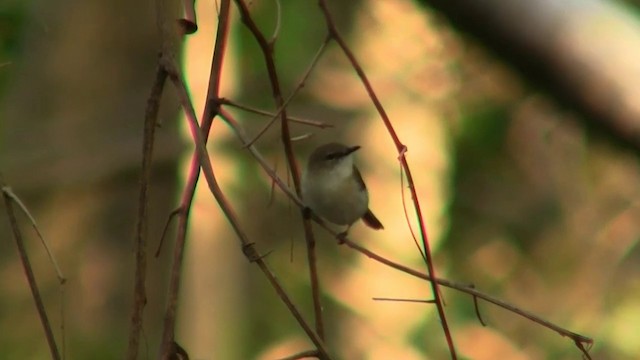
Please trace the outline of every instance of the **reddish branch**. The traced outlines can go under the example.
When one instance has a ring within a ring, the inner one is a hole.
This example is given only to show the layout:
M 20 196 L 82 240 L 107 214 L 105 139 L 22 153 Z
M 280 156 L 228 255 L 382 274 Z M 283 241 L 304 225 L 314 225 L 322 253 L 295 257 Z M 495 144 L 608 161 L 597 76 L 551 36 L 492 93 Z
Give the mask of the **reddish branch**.
M 171 274 L 169 296 L 169 302 L 165 318 L 165 322 L 161 352 L 161 358 L 167 359 L 172 356 L 172 347 L 174 335 L 176 310 L 182 265 L 182 258 L 186 233 L 186 225 L 196 183 L 201 167 L 209 188 L 242 244 L 243 252 L 250 262 L 255 262 L 262 271 L 278 295 L 316 347 L 320 357 L 324 359 L 331 359 L 319 336 L 311 329 L 254 246 L 249 240 L 241 225 L 235 212 L 218 185 L 206 148 L 206 139 L 210 129 L 212 120 L 219 110 L 219 86 L 223 56 L 226 49 L 226 38 L 228 34 L 228 28 L 230 0 L 222 1 L 216 46 L 215 46 L 206 105 L 204 111 L 202 125 L 198 126 L 194 109 L 183 79 L 172 53 L 163 53 L 161 64 L 167 72 L 176 89 L 179 100 L 185 112 L 196 149 L 193 159 L 188 183 L 183 194 L 182 213 L 180 218 L 178 238 L 174 252 L 174 262 Z
M 142 161 L 142 173 L 140 181 L 140 188 L 138 202 L 138 210 L 136 228 L 136 259 L 134 293 L 134 301 L 132 313 L 127 354 L 127 359 L 133 360 L 137 359 L 143 320 L 143 312 L 147 301 L 145 285 L 146 281 L 147 253 L 147 239 L 148 229 L 147 225 L 149 186 L 151 176 L 153 148 L 160 101 L 167 75 L 162 67 L 158 66 L 155 81 L 147 103 L 147 108 L 145 116 Z
M 436 279 L 436 274 L 426 229 L 417 192 L 414 183 L 411 171 L 406 159 L 405 155 L 407 148 L 400 140 L 394 128 L 365 73 L 357 60 L 338 31 L 328 8 L 325 0 L 319 0 L 319 5 L 324 15 L 330 36 L 336 41 L 358 75 L 368 94 L 386 127 L 396 146 L 399 156 L 398 158 L 405 172 L 412 197 L 414 203 L 415 213 L 417 217 L 425 255 L 428 274 L 432 279 Z M 432 290 L 435 302 L 452 359 L 457 359 L 455 348 L 452 336 L 449 329 L 443 304 L 436 281 L 431 281 Z
M 337 240 L 344 240 L 344 244 L 356 251 L 372 259 L 390 267 L 416 277 L 468 294 L 477 299 L 481 299 L 526 318 L 538 324 L 556 332 L 565 337 L 570 338 L 583 353 L 586 359 L 592 359 L 587 352 L 584 345 L 591 346 L 593 343 L 593 339 L 568 330 L 541 318 L 540 317 L 497 298 L 484 293 L 478 290 L 473 286 L 459 283 L 444 279 L 436 278 L 387 259 L 351 241 L 347 238 L 340 237 L 340 234 L 328 226 L 318 219 L 314 218 L 314 220 Z M 268 162 L 260 153 L 254 145 L 247 148 L 266 173 L 270 176 L 274 184 L 278 186 L 296 205 L 302 208 L 304 205 L 300 199 L 291 191 L 287 185 L 270 166 Z M 221 116 L 232 129 L 242 143 L 246 143 L 248 138 L 245 132 L 231 114 L 223 109 L 221 109 Z
M 263 54 L 280 120 L 282 140 L 295 185 L 295 193 L 277 176 L 230 114 L 220 107 L 223 101 L 219 98 L 219 82 L 228 31 L 229 0 L 223 0 L 220 12 L 220 19 L 205 109 L 200 127 L 181 75 L 171 53 L 163 53 L 160 63 L 173 82 L 187 117 L 196 148 L 188 181 L 183 194 L 179 227 L 170 282 L 169 299 L 163 337 L 162 358 L 170 357 L 174 337 L 175 317 L 187 220 L 195 188 L 201 167 L 211 191 L 240 240 L 243 252 L 250 261 L 256 263 L 318 351 L 300 353 L 330 359 L 322 340 L 322 319 L 315 261 L 314 241 L 310 221 L 305 220 L 304 225 L 306 237 L 316 321 L 316 333 L 311 329 L 282 287 L 244 231 L 236 214 L 217 183 L 205 145 L 214 115 L 221 115 L 234 130 L 243 143 L 273 180 L 301 209 L 305 206 L 300 199 L 300 178 L 290 139 L 286 103 L 283 99 L 272 53 L 274 41 L 267 41 L 251 18 L 248 8 L 242 0 L 236 0 L 243 21 L 258 42 Z M 456 358 L 455 350 L 444 312 L 437 284 L 455 289 L 492 303 L 529 319 L 572 339 L 586 358 L 590 358 L 584 346 L 594 343 L 591 339 L 564 329 L 516 307 L 478 291 L 471 286 L 458 284 L 436 277 L 425 227 L 411 173 L 405 157 L 407 148 L 402 144 L 363 70 L 338 32 L 324 1 L 320 0 L 320 5 L 326 20 L 330 38 L 337 42 L 359 76 L 388 130 L 396 146 L 401 164 L 407 176 L 426 255 L 428 274 L 408 268 L 384 258 L 346 239 L 345 245 L 381 263 L 430 282 L 452 358 Z M 319 220 L 314 219 L 338 239 L 338 235 Z
M 181 212 L 179 217 L 176 243 L 174 248 L 173 263 L 169 283 L 168 300 L 167 309 L 165 315 L 161 351 L 162 358 L 169 358 L 172 352 L 175 333 L 175 325 L 185 244 L 189 216 L 196 186 L 199 178 L 201 159 L 197 151 L 192 157 L 188 178 L 182 194 L 180 205 Z M 206 144 L 214 117 L 217 113 L 218 105 L 216 100 L 219 95 L 220 82 L 223 62 L 226 50 L 229 28 L 230 0 L 223 0 L 220 7 L 219 18 L 208 88 L 207 99 L 203 113 L 202 123 L 198 131 L 203 136 L 202 143 Z M 193 108 L 187 95 L 182 104 L 185 109 Z M 170 62 L 164 66 L 173 66 L 172 54 L 166 54 L 162 56 L 171 56 Z M 163 45 L 165 53 L 169 47 Z M 174 85 L 177 77 L 174 73 Z M 182 82 L 182 79 L 178 77 L 177 81 Z
M 270 82 L 272 93 L 276 106 L 279 110 L 281 122 L 281 137 L 286 157 L 293 181 L 296 194 L 301 198 L 300 177 L 300 172 L 294 155 L 289 127 L 289 122 L 285 105 L 282 95 L 281 88 L 273 56 L 273 48 L 275 39 L 269 42 L 259 29 L 250 14 L 247 4 L 242 0 L 235 0 L 240 12 L 242 21 L 249 30 L 257 42 L 262 52 Z M 301 216 L 303 219 L 303 224 L 307 248 L 307 255 L 310 274 L 310 280 L 315 319 L 316 331 L 321 338 L 324 338 L 324 330 L 322 314 L 321 296 L 319 286 L 316 261 L 315 248 L 316 244 L 311 225 L 311 221 L 305 218 L 301 209 Z
M 60 355 L 46 311 L 28 256 L 22 237 L 13 207 L 13 201 L 7 190 L 7 185 L 2 181 L 0 184 L 2 188 L 2 195 L 4 202 L 9 223 L 12 230 L 14 239 L 16 243 L 26 277 L 42 324 L 50 351 L 52 359 L 57 360 L 61 359 Z
M 331 359 L 322 341 L 316 333 L 311 329 L 276 278 L 264 260 L 255 248 L 255 244 L 250 242 L 240 223 L 236 214 L 217 183 L 208 153 L 205 146 L 204 137 L 200 130 L 186 87 L 175 63 L 166 63 L 166 68 L 172 81 L 176 88 L 180 102 L 184 108 L 201 166 L 209 188 L 229 222 L 241 243 L 242 250 L 248 260 L 257 264 L 267 278 L 279 297 L 287 307 L 309 338 L 314 343 L 322 359 Z

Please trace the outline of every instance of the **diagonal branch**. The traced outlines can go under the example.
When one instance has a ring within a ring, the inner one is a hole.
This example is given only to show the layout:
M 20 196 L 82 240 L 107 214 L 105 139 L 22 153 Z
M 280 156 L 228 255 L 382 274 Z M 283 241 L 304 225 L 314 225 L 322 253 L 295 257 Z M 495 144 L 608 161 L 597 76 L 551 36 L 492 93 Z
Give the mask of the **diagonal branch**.
M 398 270 L 418 278 L 437 283 L 440 285 L 451 288 L 470 295 L 475 298 L 479 298 L 519 315 L 528 319 L 560 334 L 561 336 L 570 338 L 578 347 L 583 353 L 587 359 L 591 359 L 590 355 L 585 351 L 584 344 L 589 346 L 593 344 L 593 339 L 576 333 L 563 328 L 542 318 L 499 299 L 478 291 L 473 285 L 466 285 L 443 279 L 433 278 L 423 273 L 387 259 L 347 239 L 344 244 L 353 249 L 374 260 Z
M 2 195 L 5 204 L 7 216 L 12 230 L 14 239 L 16 243 L 26 277 L 42 324 L 50 351 L 52 359 L 57 360 L 61 359 L 60 353 L 57 346 L 40 292 L 26 251 L 13 206 L 13 202 L 8 186 L 1 179 Z
M 546 320 L 507 302 L 477 290 L 473 285 L 460 284 L 446 279 L 434 278 L 421 272 L 392 261 L 381 256 L 355 243 L 344 237 L 316 217 L 311 218 L 335 238 L 340 241 L 344 241 L 344 244 L 354 250 L 368 257 L 385 265 L 413 276 L 429 281 L 434 281 L 438 284 L 472 296 L 474 300 L 478 298 L 486 301 L 504 309 L 526 318 L 563 336 L 568 337 L 576 344 L 581 344 L 578 347 L 583 353 L 586 359 L 591 359 L 584 349 L 584 345 L 590 346 L 594 343 L 593 339 L 568 330 Z M 286 184 L 271 167 L 254 145 L 246 147 L 266 173 L 272 178 L 273 182 L 298 206 L 303 208 L 304 204 L 289 188 Z M 242 144 L 248 139 L 244 130 L 231 114 L 223 109 L 220 114 L 222 118 L 232 129 Z
M 280 298 L 297 321 L 303 330 L 316 347 L 322 359 L 331 359 L 321 339 L 311 328 L 304 319 L 264 260 L 255 248 L 254 243 L 250 242 L 239 221 L 237 216 L 217 182 L 210 159 L 205 146 L 204 137 L 198 125 L 193 107 L 178 68 L 170 58 L 165 58 L 165 66 L 176 89 L 187 118 L 202 170 L 210 190 L 240 241 L 243 252 L 249 261 L 256 263 L 268 280 Z
M 185 243 L 189 216 L 194 195 L 200 172 L 200 159 L 196 152 L 192 157 L 188 178 L 181 197 L 176 243 L 174 248 L 173 263 L 169 282 L 168 301 L 164 322 L 163 335 L 161 345 L 161 355 L 164 359 L 169 357 L 173 348 L 176 318 Z M 203 135 L 203 144 L 207 141 L 214 116 L 217 111 L 218 105 L 216 101 L 219 93 L 221 74 L 228 36 L 230 20 L 230 0 L 222 0 L 220 9 L 218 25 L 208 88 L 207 99 L 205 106 L 201 128 L 199 132 Z M 165 61 L 165 65 L 174 66 L 173 55 L 169 47 L 163 45 L 163 57 L 168 57 L 171 61 Z
M 305 72 L 303 77 L 290 95 L 283 103 L 278 110 L 272 117 L 272 118 L 245 146 L 254 144 L 275 122 L 286 109 L 288 105 L 295 97 L 305 84 L 308 78 L 312 72 L 315 68 L 326 48 L 331 38 L 326 37 L 321 46 L 314 57 L 310 65 Z M 292 119 L 287 118 L 288 121 Z
M 270 82 L 272 93 L 276 106 L 280 110 L 281 128 L 281 138 L 289 168 L 293 181 L 296 194 L 301 198 L 300 173 L 293 150 L 286 108 L 282 95 L 281 88 L 273 56 L 273 42 L 268 41 L 259 29 L 250 14 L 247 4 L 242 0 L 235 0 L 240 12 L 242 21 L 252 34 L 259 46 L 262 52 Z M 324 338 L 324 328 L 322 314 L 321 296 L 319 286 L 317 270 L 315 248 L 316 244 L 310 221 L 304 217 L 303 210 L 301 209 L 305 237 L 307 248 L 307 254 L 309 269 L 312 296 L 315 320 L 316 331 L 321 338 Z M 321 53 L 326 45 L 326 41 L 321 49 Z
M 319 0 L 319 5 L 325 18 L 326 24 L 330 35 L 338 44 L 356 72 L 374 105 L 394 142 L 398 152 L 398 158 L 405 172 L 414 204 L 415 212 L 417 218 L 426 260 L 427 272 L 432 279 L 436 279 L 436 274 L 426 228 L 422 214 L 419 198 L 414 183 L 411 171 L 405 156 L 407 148 L 400 140 L 391 122 L 367 77 L 352 51 L 349 48 L 337 29 L 334 22 L 325 0 Z M 452 359 L 457 359 L 455 348 L 452 336 L 449 329 L 442 299 L 435 281 L 431 281 L 432 291 L 439 316 Z

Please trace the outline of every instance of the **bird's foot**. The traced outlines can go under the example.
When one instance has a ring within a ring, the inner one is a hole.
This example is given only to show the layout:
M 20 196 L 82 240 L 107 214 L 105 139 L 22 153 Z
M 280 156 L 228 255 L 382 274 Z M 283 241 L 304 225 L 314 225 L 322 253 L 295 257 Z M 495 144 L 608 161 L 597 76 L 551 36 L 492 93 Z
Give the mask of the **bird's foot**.
M 344 244 L 346 241 L 348 232 L 347 231 L 343 231 L 345 232 L 342 232 L 337 235 L 338 243 L 340 245 Z

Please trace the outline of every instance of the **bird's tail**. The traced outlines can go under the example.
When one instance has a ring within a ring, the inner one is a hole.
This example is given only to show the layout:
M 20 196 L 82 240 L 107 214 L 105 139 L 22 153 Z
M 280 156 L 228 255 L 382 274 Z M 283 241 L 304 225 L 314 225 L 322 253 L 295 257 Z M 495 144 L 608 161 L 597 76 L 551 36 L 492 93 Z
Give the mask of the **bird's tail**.
M 384 229 L 383 225 L 371 211 L 372 210 L 367 210 L 367 211 L 362 218 L 363 222 L 368 226 L 376 230 Z

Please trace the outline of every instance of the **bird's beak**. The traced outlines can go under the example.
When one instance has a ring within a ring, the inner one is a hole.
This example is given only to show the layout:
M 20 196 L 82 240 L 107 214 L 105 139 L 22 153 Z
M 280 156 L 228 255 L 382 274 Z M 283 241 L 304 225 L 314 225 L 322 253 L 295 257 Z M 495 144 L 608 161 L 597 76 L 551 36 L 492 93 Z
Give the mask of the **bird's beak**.
M 360 149 L 362 147 L 358 146 L 355 146 L 348 148 L 344 155 L 345 156 L 346 156 Z

